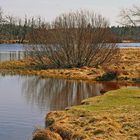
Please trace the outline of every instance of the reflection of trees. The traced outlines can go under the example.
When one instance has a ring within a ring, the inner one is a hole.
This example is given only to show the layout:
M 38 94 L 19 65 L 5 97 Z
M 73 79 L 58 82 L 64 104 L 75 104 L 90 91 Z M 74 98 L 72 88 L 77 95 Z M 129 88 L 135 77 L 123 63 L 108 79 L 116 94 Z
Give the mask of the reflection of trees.
M 22 90 L 27 102 L 31 104 L 36 105 L 42 110 L 42 109 L 48 111 L 57 110 L 61 110 L 69 106 L 80 104 L 82 100 L 86 98 L 91 97 L 98 95 L 100 95 L 100 91 L 106 91 L 118 89 L 122 87 L 127 87 L 128 85 L 124 83 L 110 82 L 95 83 L 91 83 L 79 81 L 70 80 L 58 79 L 51 78 L 45 79 L 40 78 L 40 77 L 33 76 L 31 77 L 27 77 L 23 80 L 22 89 Z
M 36 104 L 40 107 L 39 108 L 47 109 L 48 111 L 53 110 L 60 110 L 72 105 L 80 104 L 81 100 L 82 100 L 89 97 L 95 96 L 100 94 L 100 90 L 103 88 L 102 84 L 90 84 L 85 82 L 75 81 L 70 81 L 66 80 L 49 78 L 47 79 L 42 79 L 38 77 L 27 77 L 24 82 L 23 85 L 23 92 L 26 98 L 27 102 L 34 104 Z
M 19 60 L 23 58 L 24 58 L 25 55 L 24 52 L 20 51 L 8 51 L 6 52 L 0 52 L 0 61 L 4 61 L 15 60 Z

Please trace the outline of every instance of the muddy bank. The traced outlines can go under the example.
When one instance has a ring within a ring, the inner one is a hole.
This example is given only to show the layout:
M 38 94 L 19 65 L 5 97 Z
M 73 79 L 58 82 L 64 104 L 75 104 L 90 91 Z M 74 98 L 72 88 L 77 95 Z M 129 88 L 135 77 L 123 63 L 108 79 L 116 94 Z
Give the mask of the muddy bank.
M 105 139 L 103 140 L 113 139 L 111 140 L 118 139 L 140 139 L 140 103 L 139 105 L 140 99 L 140 89 L 121 89 L 119 90 L 111 91 L 104 95 L 84 100 L 82 103 L 82 105 L 73 107 L 68 110 L 65 111 L 51 112 L 46 116 L 46 129 L 37 129 L 33 136 L 33 140 L 53 140 L 54 138 L 57 140 L 62 140 L 60 139 L 69 140 L 89 140 L 93 139 L 98 140 Z

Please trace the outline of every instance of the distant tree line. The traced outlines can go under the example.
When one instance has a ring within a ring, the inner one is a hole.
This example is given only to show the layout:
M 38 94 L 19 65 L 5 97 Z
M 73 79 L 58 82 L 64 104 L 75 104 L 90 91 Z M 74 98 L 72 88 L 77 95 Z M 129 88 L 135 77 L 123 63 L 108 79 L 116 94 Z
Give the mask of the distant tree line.
M 26 39 L 26 41 L 28 40 L 29 42 L 29 34 L 38 28 L 39 28 L 45 24 L 45 22 L 40 18 L 42 17 L 37 17 L 36 19 L 35 17 L 27 18 L 25 15 L 25 18 L 18 18 L 13 16 L 5 15 L 3 12 L 2 8 L 0 8 L 0 43 L 4 42 L 2 41 L 6 41 L 8 42 L 10 40 L 17 40 L 17 43 L 23 43 Z
M 9 23 L 4 23 L 3 27 L 0 30 L 0 44 L 2 40 L 5 41 L 14 40 L 12 41 L 16 40 L 16 43 L 20 43 L 29 42 L 35 41 L 32 37 L 33 32 L 37 32 L 38 29 L 37 28 L 38 25 L 34 23 L 32 23 L 34 19 L 33 18 L 31 23 L 30 20 L 25 19 L 25 20 L 21 25 L 21 20 L 19 20 L 19 23 L 15 23 L 14 21 L 10 21 Z M 122 42 L 124 40 L 129 40 L 133 42 L 140 42 L 140 26 L 134 27 L 136 26 L 122 26 L 124 27 L 118 26 L 111 26 L 113 27 L 109 27 L 109 29 L 112 35 L 112 41 L 117 43 L 118 42 Z M 45 26 L 44 27 L 45 29 Z M 49 41 L 49 38 L 48 39 Z
M 116 42 L 122 42 L 124 40 L 129 40 L 133 42 L 140 42 L 140 26 L 116 26 L 118 27 L 113 26 L 111 27 L 110 28 L 112 32 L 116 37 Z
M 12 16 L 8 16 L 4 14 L 2 8 L 0 8 L 0 43 L 2 43 L 6 41 L 8 42 L 10 40 L 16 41 L 17 43 L 32 42 L 36 41 L 36 37 L 34 33 L 41 28 L 43 30 L 49 27 L 51 25 L 40 18 L 42 17 L 36 17 L 38 18 L 33 17 L 29 18 L 25 17 L 24 19 L 18 18 Z M 123 40 L 138 41 L 139 43 L 140 39 L 140 26 L 136 24 L 137 22 L 134 25 L 134 21 L 133 23 L 130 22 L 134 20 L 127 20 L 129 19 L 127 15 L 130 15 L 130 12 L 133 12 L 134 14 L 134 10 L 128 11 L 127 9 L 125 12 L 124 8 L 121 12 L 121 17 L 123 18 L 123 22 L 122 25 L 124 26 L 120 26 L 114 27 L 116 26 L 108 27 L 112 35 L 110 40 L 108 41 L 117 42 L 122 42 Z M 138 8 L 134 7 L 135 10 L 138 10 Z M 48 35 L 48 40 L 50 40 L 49 36 Z M 54 32 L 56 31 L 55 29 Z M 54 39 L 53 40 L 54 42 Z

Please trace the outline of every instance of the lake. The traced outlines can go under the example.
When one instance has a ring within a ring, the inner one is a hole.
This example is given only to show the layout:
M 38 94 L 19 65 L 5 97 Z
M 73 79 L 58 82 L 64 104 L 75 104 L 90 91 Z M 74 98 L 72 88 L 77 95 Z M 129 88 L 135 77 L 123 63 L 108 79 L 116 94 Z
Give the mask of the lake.
M 0 61 L 16 60 L 18 60 L 22 59 L 27 55 L 24 53 L 25 49 L 24 50 L 25 46 L 22 44 L 0 44 Z M 140 47 L 140 43 L 118 43 L 118 45 L 117 43 L 118 47 L 123 48 L 132 48 L 136 47 L 136 48 Z
M 140 43 L 117 43 L 118 47 L 123 48 L 140 48 Z
M 44 121 L 45 116 L 49 111 L 58 110 L 62 110 L 69 106 L 76 105 L 80 104 L 83 99 L 94 96 L 101 95 L 100 91 L 104 89 L 107 90 L 117 89 L 122 87 L 116 83 L 91 83 L 79 81 L 48 78 L 49 79 L 41 79 L 40 77 L 30 76 L 0 76 L 0 140 L 28 140 L 32 137 L 32 132 L 38 127 L 44 127 Z M 128 85 L 124 85 L 125 87 Z

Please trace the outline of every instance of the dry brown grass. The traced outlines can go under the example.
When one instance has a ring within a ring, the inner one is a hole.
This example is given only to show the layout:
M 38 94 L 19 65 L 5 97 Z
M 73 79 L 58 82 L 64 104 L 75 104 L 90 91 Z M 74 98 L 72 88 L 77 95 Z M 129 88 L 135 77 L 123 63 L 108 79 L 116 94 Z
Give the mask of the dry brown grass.
M 46 129 L 47 130 L 43 129 L 37 129 L 35 132 L 34 137 L 33 135 L 33 140 L 62 140 L 62 139 L 58 133 L 55 133 L 50 131 Z
M 124 48 L 126 49 L 121 49 L 120 52 L 121 57 L 120 61 L 116 64 L 114 65 L 113 63 L 112 65 L 103 67 L 104 71 L 108 71 L 110 70 L 117 71 L 119 74 L 119 80 L 133 81 L 133 79 L 139 79 L 140 77 L 140 48 Z

